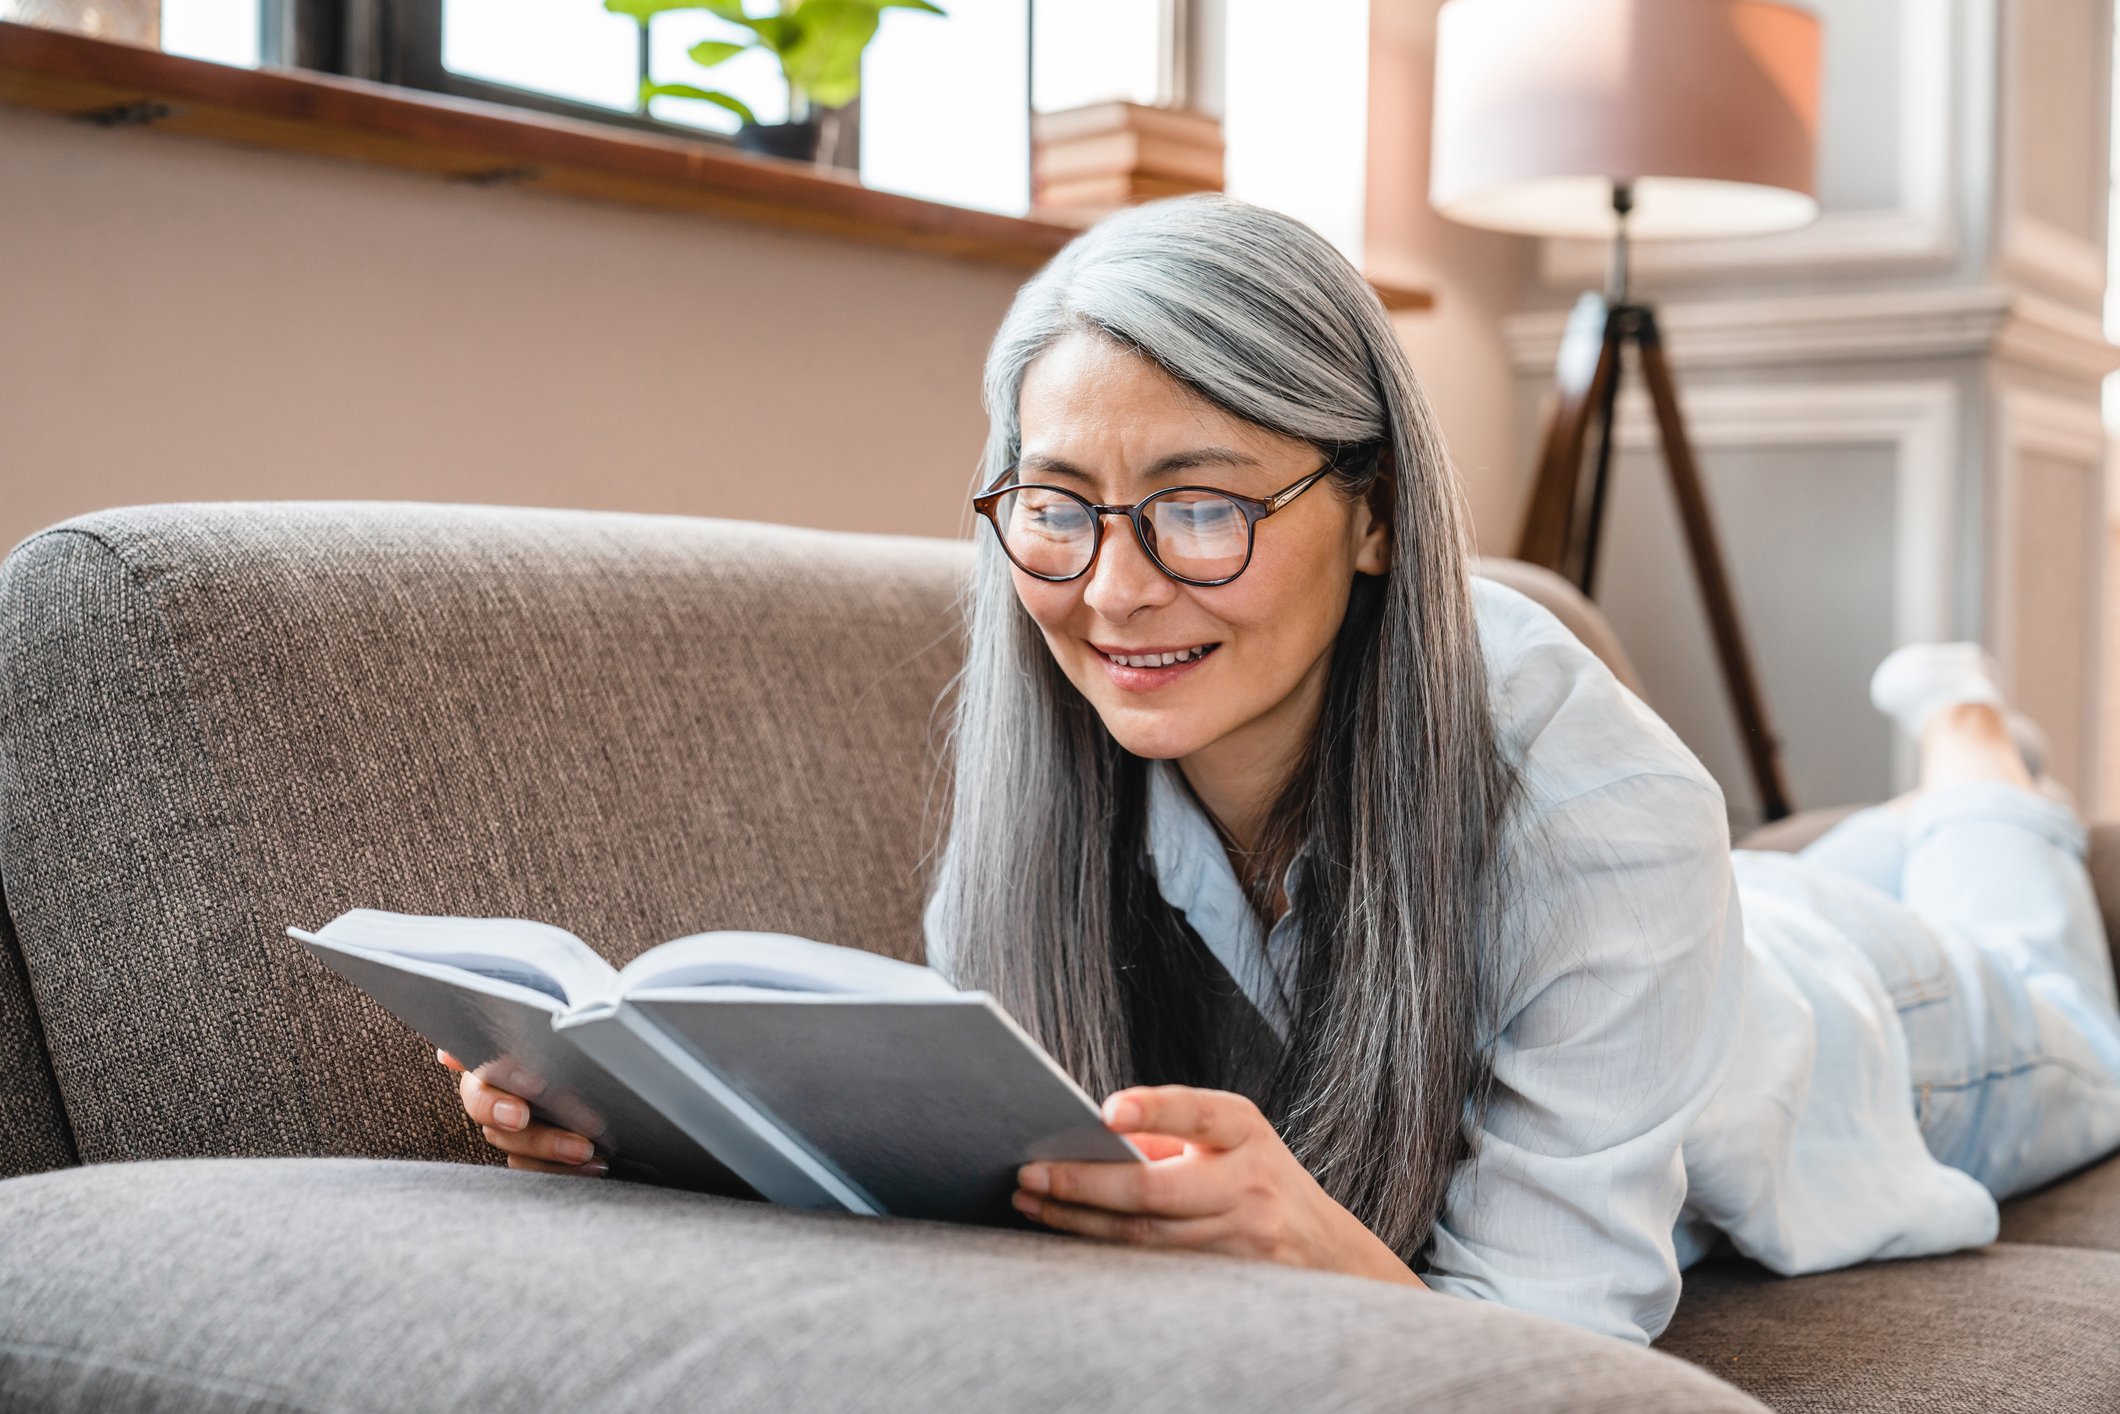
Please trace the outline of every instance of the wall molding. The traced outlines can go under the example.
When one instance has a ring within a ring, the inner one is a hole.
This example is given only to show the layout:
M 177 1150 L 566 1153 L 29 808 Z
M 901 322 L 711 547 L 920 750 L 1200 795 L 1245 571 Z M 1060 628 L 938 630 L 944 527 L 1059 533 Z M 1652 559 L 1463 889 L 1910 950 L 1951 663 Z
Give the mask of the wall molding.
M 1896 565 L 1890 609 L 1895 643 L 1957 638 L 1953 609 L 1957 479 L 1961 463 L 1961 399 L 1957 385 L 1946 378 L 1857 384 L 1833 382 L 1748 386 L 1713 386 L 1687 391 L 1682 402 L 1695 449 L 1884 446 L 1892 451 L 1895 483 L 1894 541 Z M 1637 452 L 1660 447 L 1653 411 L 1644 393 L 1631 389 L 1621 396 L 1614 422 L 1614 447 Z M 1917 767 L 1912 744 L 1898 739 L 1890 769 L 1895 792 L 1911 788 Z
M 1983 358 L 2092 385 L 2120 367 L 2120 346 L 2109 341 L 2097 316 L 2039 296 L 1997 286 L 1671 302 L 1657 307 L 1658 321 L 1674 363 L 1686 369 L 1939 358 Z M 1512 364 L 1520 375 L 1551 373 L 1569 311 L 1555 308 L 1517 314 L 1504 323 Z
M 2068 464 L 2083 473 L 2086 514 L 2074 528 L 2083 538 L 2090 585 L 2103 586 L 2108 533 L 2107 451 L 2110 437 L 2099 407 L 2005 381 L 1992 394 L 1987 456 L 1992 469 L 1984 507 L 1986 580 L 1982 593 L 1987 644 L 2009 677 L 2015 675 L 2019 606 L 2016 601 L 2021 554 L 2027 542 L 2027 528 L 2021 522 L 2021 481 L 2023 457 L 2037 454 Z M 2099 707 L 2103 688 L 2105 595 L 2089 593 L 2078 642 L 2085 668 L 2080 707 L 2079 790 L 2087 791 L 2102 780 L 2102 762 L 2106 750 Z M 2006 680 L 2005 691 L 2015 691 L 2016 683 Z
M 2094 207 L 2092 232 L 2074 232 L 2032 213 L 2025 204 L 2026 153 L 2037 135 L 2028 131 L 2024 108 L 2024 89 L 2031 76 L 2023 72 L 2025 6 L 2005 3 L 2000 8 L 2000 63 L 1996 142 L 1995 248 L 1997 266 L 2005 274 L 2068 294 L 2093 309 L 2102 304 L 2107 282 L 2100 206 Z M 2107 24 L 2099 23 L 2085 42 L 2100 57 L 2094 94 L 2106 100 L 2096 107 L 2100 115 L 2109 111 L 2112 38 Z M 2109 179 L 2106 141 L 2094 138 L 2092 170 L 2081 175 L 2091 191 L 2104 191 Z M 2092 5 L 2093 20 L 2110 13 L 2103 5 Z
M 1885 210 L 1828 211 L 1808 227 L 1778 235 L 1717 240 L 1637 243 L 1632 253 L 1633 274 L 1658 281 L 1815 271 L 1932 271 L 1955 266 L 1961 247 L 1952 177 L 1964 131 L 1952 100 L 1958 6 L 1949 0 L 1897 0 L 1899 17 L 1900 125 L 1896 205 Z M 1564 289 L 1602 286 L 1610 248 L 1606 242 L 1549 239 L 1539 242 L 1538 273 L 1546 284 Z

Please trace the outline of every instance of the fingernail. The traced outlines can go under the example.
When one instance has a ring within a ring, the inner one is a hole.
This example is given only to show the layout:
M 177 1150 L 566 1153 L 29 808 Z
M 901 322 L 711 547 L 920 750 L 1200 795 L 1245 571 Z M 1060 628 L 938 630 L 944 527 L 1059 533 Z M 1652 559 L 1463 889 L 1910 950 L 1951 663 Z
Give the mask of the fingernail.
M 555 1142 L 555 1147 L 565 1161 L 578 1164 L 589 1162 L 594 1156 L 593 1146 L 585 1138 L 569 1137 Z
M 603 1177 L 608 1171 L 609 1166 L 607 1162 L 601 1160 L 597 1160 L 587 1165 L 587 1172 L 594 1176 Z
M 501 1101 L 495 1103 L 493 1112 L 496 1123 L 510 1129 L 519 1128 L 527 1123 L 528 1115 L 524 1106 L 514 1101 Z
M 1048 1172 L 1043 1164 L 1031 1164 L 1023 1167 L 1019 1173 L 1019 1182 L 1023 1188 L 1035 1193 L 1045 1193 L 1049 1187 Z
M 1027 1215 L 1035 1216 L 1040 1206 L 1040 1200 L 1036 1197 L 1019 1190 L 1012 1195 L 1012 1202 L 1015 1207 Z
M 1109 1103 L 1107 1110 L 1107 1120 L 1110 1125 L 1122 1128 L 1131 1127 L 1140 1121 L 1140 1108 L 1138 1103 L 1130 1099 L 1116 1099 Z

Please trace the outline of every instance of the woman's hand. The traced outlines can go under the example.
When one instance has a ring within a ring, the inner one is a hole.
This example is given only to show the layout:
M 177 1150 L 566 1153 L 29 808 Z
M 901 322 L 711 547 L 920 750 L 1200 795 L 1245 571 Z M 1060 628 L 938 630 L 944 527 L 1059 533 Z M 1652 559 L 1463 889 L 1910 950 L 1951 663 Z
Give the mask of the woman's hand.
M 460 1072 L 459 1092 L 467 1114 L 480 1125 L 486 1141 L 508 1154 L 508 1168 L 599 1177 L 609 1166 L 595 1155 L 593 1142 L 583 1135 L 551 1125 L 531 1122 L 529 1103 L 520 1096 L 488 1084 L 449 1053 L 437 1050 L 437 1060 L 446 1068 Z
M 1053 1228 L 1139 1245 L 1173 1247 L 1224 1253 L 1420 1286 L 1419 1279 L 1390 1249 L 1316 1182 L 1249 1098 L 1232 1092 L 1171 1085 L 1123 1089 L 1106 1098 L 1102 1111 L 1107 1128 L 1130 1137 L 1149 1163 L 1035 1161 L 1019 1168 L 1015 1206 L 1028 1216 Z

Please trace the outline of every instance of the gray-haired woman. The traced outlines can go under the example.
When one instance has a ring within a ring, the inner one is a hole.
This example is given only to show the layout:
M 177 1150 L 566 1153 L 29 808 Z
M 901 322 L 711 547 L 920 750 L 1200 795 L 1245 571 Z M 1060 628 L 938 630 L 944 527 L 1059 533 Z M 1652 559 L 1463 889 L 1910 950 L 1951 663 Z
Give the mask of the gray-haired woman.
M 2073 811 L 2033 787 L 1987 675 L 1944 648 L 1896 665 L 1893 708 L 1924 743 L 1924 791 L 1855 816 L 1799 856 L 1732 855 L 1721 791 L 1677 737 L 1542 607 L 1469 571 L 1467 519 L 1433 419 L 1379 302 L 1347 260 L 1301 222 L 1225 197 L 1200 195 L 1128 209 L 1084 232 L 1021 290 L 991 348 L 984 389 L 991 424 L 973 503 L 988 520 L 967 605 L 969 651 L 955 697 L 953 811 L 926 917 L 930 962 L 959 985 L 991 991 L 1151 1157 L 1148 1165 L 1029 1163 L 1019 1174 L 1018 1208 L 1047 1226 L 1125 1242 L 1236 1253 L 1504 1302 L 1645 1344 L 1669 1322 L 1684 1267 L 1724 1242 L 1784 1273 L 1990 1241 L 1997 1200 L 2120 1146 L 2120 1014 Z M 596 1172 L 585 1140 L 529 1121 L 520 1101 L 464 1076 L 464 1104 L 516 1165 Z

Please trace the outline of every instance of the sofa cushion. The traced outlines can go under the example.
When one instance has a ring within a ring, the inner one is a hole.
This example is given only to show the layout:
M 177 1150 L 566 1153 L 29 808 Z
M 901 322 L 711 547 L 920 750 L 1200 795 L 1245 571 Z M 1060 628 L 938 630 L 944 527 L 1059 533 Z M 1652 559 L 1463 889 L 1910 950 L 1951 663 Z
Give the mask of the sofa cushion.
M 1876 1262 L 1802 1277 L 1782 1277 L 1746 1260 L 1717 1258 L 1688 1269 L 1679 1308 L 1656 1348 L 1702 1365 L 1780 1411 L 1921 1410 L 1925 1414 L 1982 1414 L 2001 1409 L 2041 1411 L 2045 1414 L 2108 1414 L 2120 1406 L 2120 1253 L 1999 1243 L 1941 1257 Z
M 541 918 L 575 930 L 616 962 L 666 938 L 715 926 L 783 930 L 918 958 L 922 849 L 933 796 L 935 704 L 958 662 L 954 608 L 968 547 L 943 541 L 845 535 L 687 518 L 392 503 L 218 503 L 102 511 L 30 538 L 0 568 L 0 868 L 58 1084 L 82 1159 L 289 1153 L 475 1158 L 488 1156 L 427 1047 L 283 934 L 355 906 Z
M 1757 1404 L 1682 1361 L 1498 1305 L 1230 1257 L 1137 1250 L 1062 1236 L 792 1210 L 621 1183 L 429 1163 L 285 1159 L 173 1161 L 96 1166 L 0 1182 L 0 1407 L 49 1411 L 360 1409 L 894 1410 L 1201 1409 L 1755 1411 Z
M 2120 1253 L 2120 1153 L 2098 1161 L 2034 1191 L 2019 1196 L 2002 1205 L 2000 1237 L 2006 1242 L 2088 1248 Z

